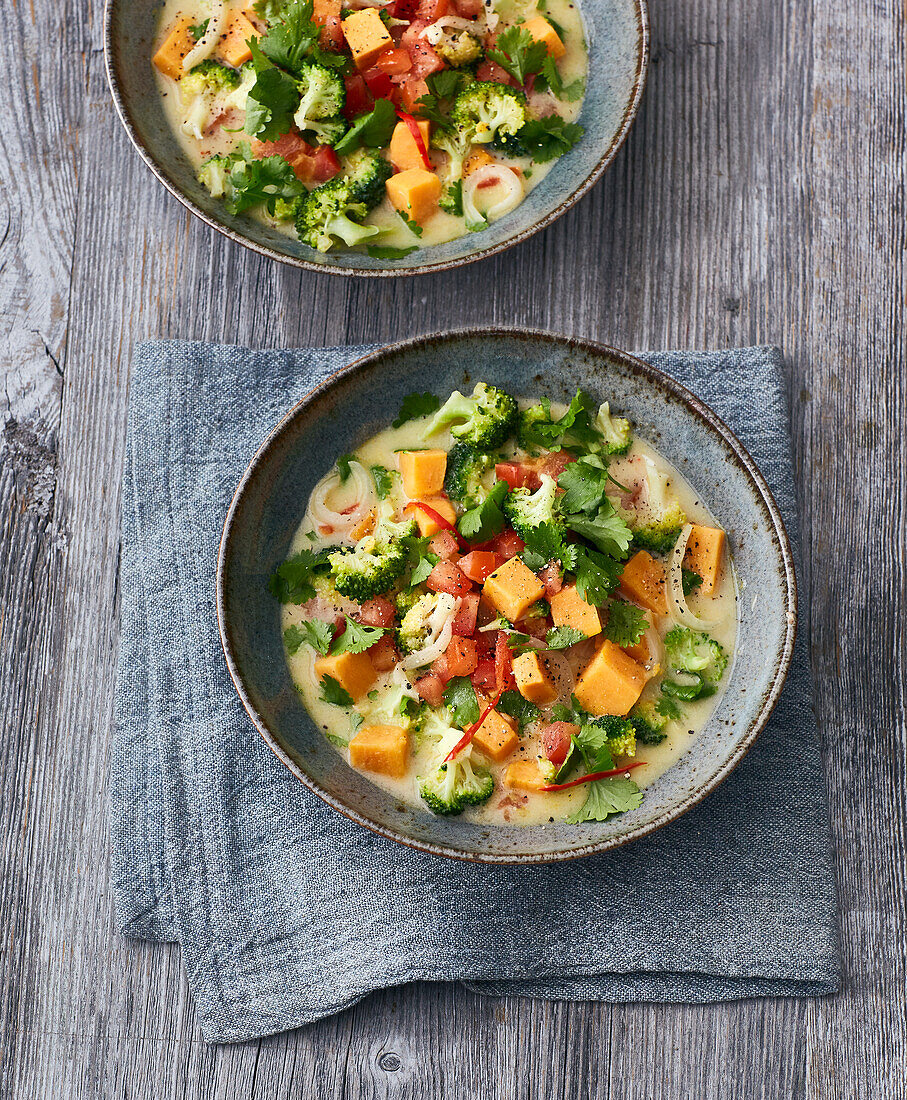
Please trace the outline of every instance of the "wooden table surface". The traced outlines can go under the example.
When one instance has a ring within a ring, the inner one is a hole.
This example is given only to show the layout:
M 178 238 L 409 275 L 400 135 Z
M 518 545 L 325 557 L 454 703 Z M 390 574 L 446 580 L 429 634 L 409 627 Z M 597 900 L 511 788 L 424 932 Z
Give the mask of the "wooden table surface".
M 631 138 L 594 192 L 547 232 L 489 262 L 433 277 L 379 282 L 302 273 L 259 259 L 192 220 L 140 164 L 114 114 L 104 78 L 100 0 L 10 0 L 0 21 L 6 110 L 0 149 L 0 330 L 4 381 L 0 516 L 0 807 L 3 829 L 0 911 L 0 1098 L 288 1098 L 292 1097 L 637 1098 L 641 1100 L 907 1097 L 907 996 L 905 750 L 905 347 L 905 0 L 651 0 L 653 47 L 649 86 Z M 105 788 L 118 624 L 118 524 L 131 347 L 140 338 L 175 337 L 277 347 L 389 340 L 447 327 L 490 322 L 524 324 L 597 338 L 631 350 L 777 343 L 785 351 L 806 556 L 800 615 L 810 641 L 840 889 L 845 991 L 833 999 L 756 1001 L 702 1006 L 576 1004 L 476 997 L 455 986 L 418 985 L 372 996 L 344 1014 L 295 1032 L 239 1046 L 211 1047 L 201 1042 L 177 949 L 127 941 L 114 931 L 106 852 Z

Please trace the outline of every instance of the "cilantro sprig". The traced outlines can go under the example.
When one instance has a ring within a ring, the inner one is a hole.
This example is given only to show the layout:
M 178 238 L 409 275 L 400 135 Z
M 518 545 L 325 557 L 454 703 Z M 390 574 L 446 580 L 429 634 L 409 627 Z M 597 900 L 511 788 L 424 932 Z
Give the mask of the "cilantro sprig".
M 479 704 L 475 689 L 468 677 L 453 677 L 448 683 L 443 694 L 444 701 L 451 713 L 453 723 L 461 729 L 465 729 L 478 721 L 481 713 Z
M 400 412 L 392 422 L 393 428 L 398 428 L 410 421 L 432 414 L 440 408 L 440 400 L 435 394 L 428 392 L 419 393 L 414 392 L 405 396 L 401 404 Z
M 545 43 L 534 39 L 530 33 L 520 26 L 514 25 L 505 30 L 497 39 L 495 48 L 487 51 L 488 59 L 494 61 L 512 76 L 519 85 L 524 85 L 530 75 L 541 72 L 547 55 L 547 47 Z

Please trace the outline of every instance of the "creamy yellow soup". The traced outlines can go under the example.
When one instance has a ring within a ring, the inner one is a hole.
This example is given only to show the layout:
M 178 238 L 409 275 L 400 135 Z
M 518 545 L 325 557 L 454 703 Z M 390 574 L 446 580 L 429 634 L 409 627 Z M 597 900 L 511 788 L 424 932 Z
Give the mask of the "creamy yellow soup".
M 211 158 L 231 153 L 243 142 L 254 142 L 244 130 L 246 97 L 251 76 L 238 87 L 211 97 L 189 97 L 181 88 L 181 78 L 153 66 L 166 118 L 188 160 L 197 171 Z M 496 33 L 539 17 L 551 21 L 562 32 L 564 52 L 557 60 L 557 70 L 565 87 L 583 88 L 587 77 L 588 59 L 585 29 L 579 9 L 569 0 L 500 0 L 492 7 L 498 19 Z M 475 188 L 475 208 L 490 224 L 511 212 L 557 165 L 557 159 L 539 163 L 528 157 L 510 157 L 488 145 L 476 145 L 473 149 L 487 151 L 496 165 L 512 171 L 495 173 L 493 165 L 482 168 L 482 183 Z M 364 224 L 379 227 L 380 233 L 363 244 L 391 249 L 424 248 L 455 239 L 469 232 L 465 216 L 448 213 L 439 206 L 414 231 L 412 218 L 406 223 L 387 196 L 364 218 Z M 158 51 L 177 21 L 188 17 L 196 27 L 216 13 L 225 29 L 236 12 L 255 13 L 247 0 L 164 0 L 154 52 Z M 527 116 L 541 119 L 556 113 L 568 123 L 575 123 L 581 111 L 583 95 L 577 92 L 574 99 L 559 98 L 549 89 L 535 90 L 527 87 Z M 291 237 L 297 236 L 293 221 L 270 216 L 262 205 L 247 211 L 248 215 Z M 428 145 L 427 150 L 433 171 L 446 181 L 448 154 Z M 196 64 L 202 59 L 189 56 L 186 60 Z M 484 34 L 486 25 L 482 15 L 479 24 Z M 336 241 L 334 248 L 346 249 L 344 243 Z M 340 162 L 345 167 L 348 160 L 341 155 Z
M 633 760 L 645 762 L 627 774 L 644 790 L 688 751 L 695 751 L 696 738 L 717 705 L 728 677 L 736 638 L 738 594 L 732 564 L 726 553 L 713 596 L 687 596 L 688 610 L 708 621 L 707 631 L 724 649 L 730 661 L 720 686 L 712 696 L 682 703 L 683 719 L 669 721 L 664 730 L 667 739 L 656 745 L 639 744 Z M 422 438 L 426 420 L 416 420 L 378 433 L 354 451 L 362 470 L 341 485 L 337 477 L 315 493 L 296 534 L 291 552 L 354 544 L 351 535 L 324 523 L 323 504 L 340 514 L 363 506 L 361 487 L 368 480 L 365 472 L 375 465 L 396 470 L 399 452 L 430 447 L 448 450 L 454 441 L 446 431 L 427 442 Z M 387 699 L 399 697 L 401 687 L 414 697 L 412 686 L 420 672 L 404 673 L 399 668 L 380 674 L 369 697 L 360 698 L 350 712 L 323 701 L 315 669 L 316 651 L 304 645 L 287 657 L 293 680 L 310 715 L 349 763 L 347 743 L 361 726 L 390 722 Z M 505 786 L 506 768 L 516 760 L 536 761 L 542 748 L 530 724 L 511 758 L 496 764 L 474 749 L 472 762 L 490 770 L 496 783 L 492 797 L 482 805 L 465 808 L 463 818 L 479 823 L 532 825 L 566 818 L 582 805 L 587 795 L 586 785 L 559 792 L 529 792 Z M 627 455 L 611 457 L 609 469 L 616 481 L 626 484 L 643 469 L 657 471 L 667 492 L 678 501 L 691 523 L 713 528 L 721 526 L 692 486 L 647 442 L 636 437 Z M 408 772 L 402 780 L 368 772 L 370 780 L 405 802 L 426 809 L 419 795 L 419 782 L 429 766 L 433 745 L 412 740 Z M 318 599 L 300 606 L 289 604 L 283 606 L 282 627 L 285 631 L 315 617 L 331 621 L 337 614 L 354 612 L 356 605 L 342 598 Z M 570 703 L 572 682 L 595 650 L 595 638 L 553 655 L 555 681 L 563 689 L 559 702 Z M 408 500 L 397 477 L 389 499 L 400 516 Z M 675 618 L 654 616 L 654 629 L 660 639 L 675 625 Z M 658 676 L 648 682 L 641 699 L 658 699 Z M 499 452 L 505 458 L 526 455 L 512 443 Z M 565 406 L 554 406 L 556 415 L 562 415 Z

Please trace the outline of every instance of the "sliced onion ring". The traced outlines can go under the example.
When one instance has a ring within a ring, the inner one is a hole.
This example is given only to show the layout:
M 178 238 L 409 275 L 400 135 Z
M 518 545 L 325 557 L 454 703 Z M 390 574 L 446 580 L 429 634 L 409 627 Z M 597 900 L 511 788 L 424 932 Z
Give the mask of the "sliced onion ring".
M 312 491 L 309 502 L 309 512 L 317 527 L 330 526 L 339 537 L 347 537 L 356 525 L 362 521 L 375 504 L 374 486 L 365 468 L 357 461 L 350 461 L 350 470 L 356 492 L 356 505 L 351 511 L 342 513 L 330 508 L 326 501 L 327 495 L 341 484 L 339 475 L 335 469 L 321 479 Z
M 507 187 L 508 193 L 482 214 L 488 222 L 496 221 L 517 207 L 524 197 L 523 185 L 519 177 L 512 169 L 500 164 L 486 164 L 470 174 L 463 182 L 463 190 L 464 206 L 475 208 L 475 194 L 481 183 L 494 177 Z
M 444 30 L 448 28 L 475 34 L 477 29 L 477 22 L 457 16 L 444 15 L 423 29 L 417 37 L 424 38 L 432 45 L 437 44 L 443 36 Z
M 670 555 L 667 578 L 667 590 L 669 615 L 673 621 L 693 629 L 709 628 L 717 625 L 719 619 L 695 615 L 688 606 L 683 592 L 682 579 L 682 563 L 692 529 L 692 524 L 685 524 Z
M 192 49 L 185 56 L 182 60 L 183 73 L 188 73 L 193 67 L 209 57 L 214 50 L 220 38 L 223 24 L 226 16 L 226 6 L 224 0 L 211 0 L 211 13 L 205 33 Z
M 437 606 L 427 620 L 430 630 L 429 636 L 424 647 L 405 656 L 402 662 L 402 667 L 407 670 L 429 665 L 444 653 L 451 641 L 453 620 L 462 601 L 447 594 L 440 594 Z

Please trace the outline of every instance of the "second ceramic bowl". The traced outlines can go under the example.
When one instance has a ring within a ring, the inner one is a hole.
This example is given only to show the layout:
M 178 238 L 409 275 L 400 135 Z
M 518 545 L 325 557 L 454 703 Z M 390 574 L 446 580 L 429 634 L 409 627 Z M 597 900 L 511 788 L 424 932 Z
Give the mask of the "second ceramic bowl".
M 795 633 L 796 593 L 791 551 L 782 522 L 765 482 L 748 454 L 716 414 L 678 383 L 642 361 L 603 345 L 532 332 L 483 330 L 428 337 L 387 347 L 342 369 L 300 402 L 272 432 L 240 482 L 226 519 L 219 556 L 217 579 L 218 618 L 229 671 L 245 708 L 270 748 L 302 782 L 340 812 L 391 839 L 442 855 L 489 862 L 538 862 L 576 857 L 612 848 L 654 831 L 696 804 L 728 775 L 755 740 L 775 705 L 789 666 Z M 702 732 L 680 760 L 647 789 L 641 807 L 601 823 L 486 827 L 405 805 L 348 766 L 309 717 L 292 683 L 282 645 L 279 606 L 267 591 L 267 577 L 285 557 L 314 485 L 338 455 L 351 450 L 392 421 L 405 394 L 428 387 L 443 396 L 483 379 L 521 397 L 569 401 L 579 386 L 631 418 L 639 435 L 648 440 L 689 480 L 727 531 L 740 592 L 738 641 L 725 692 Z
M 573 205 L 601 176 L 627 135 L 637 111 L 643 89 L 648 60 L 648 22 L 646 0 L 582 0 L 581 9 L 587 29 L 589 52 L 589 80 L 580 120 L 586 135 L 552 170 L 516 210 L 483 231 L 391 261 L 342 250 L 323 254 L 249 217 L 229 215 L 199 182 L 165 119 L 150 59 L 160 7 L 145 0 L 106 0 L 105 51 L 109 84 L 119 116 L 139 154 L 163 185 L 196 216 L 235 241 L 272 258 L 303 268 L 348 275 L 383 276 L 422 274 L 458 266 L 495 254 L 520 242 L 551 223 Z

